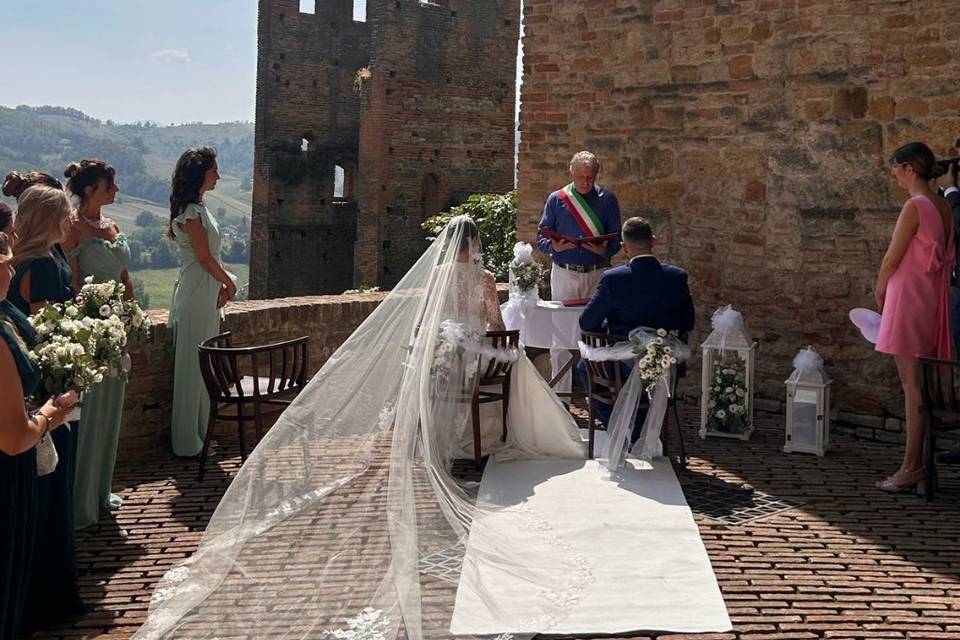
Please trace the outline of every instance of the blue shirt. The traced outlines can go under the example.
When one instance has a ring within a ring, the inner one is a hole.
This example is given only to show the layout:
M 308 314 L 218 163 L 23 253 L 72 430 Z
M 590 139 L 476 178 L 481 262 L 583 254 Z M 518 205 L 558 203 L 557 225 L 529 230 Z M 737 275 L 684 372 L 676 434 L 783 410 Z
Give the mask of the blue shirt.
M 614 193 L 596 184 L 593 189 L 585 195 L 581 194 L 604 226 L 603 234 L 616 233 L 618 238 L 609 242 L 602 257 L 584 248 L 576 248 L 558 252 L 554 252 L 550 240 L 538 234 L 538 247 L 558 264 L 594 265 L 607 261 L 620 250 L 621 215 L 618 201 Z M 586 235 L 560 197 L 554 191 L 548 198 L 543 210 L 540 226 L 552 229 L 561 234 L 575 238 L 582 238 Z

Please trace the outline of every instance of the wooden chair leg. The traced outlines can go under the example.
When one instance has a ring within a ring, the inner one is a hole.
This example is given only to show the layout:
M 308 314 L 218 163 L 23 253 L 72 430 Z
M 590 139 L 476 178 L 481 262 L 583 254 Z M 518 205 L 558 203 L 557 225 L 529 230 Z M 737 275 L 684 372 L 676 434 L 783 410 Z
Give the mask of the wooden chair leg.
M 591 395 L 588 395 L 588 459 L 594 459 L 595 426 L 595 402 Z
M 206 431 L 203 444 L 199 458 L 199 462 L 198 481 L 202 483 L 205 472 L 205 466 L 209 449 L 213 436 L 214 427 L 216 422 L 216 407 L 215 403 L 211 403 Z
M 663 423 L 661 426 L 661 431 L 660 435 L 662 446 L 663 456 L 669 459 L 669 448 L 671 419 L 669 409 L 664 415 Z
M 926 432 L 924 440 L 925 448 L 925 483 L 924 492 L 926 501 L 933 502 L 935 488 L 934 485 L 936 481 L 935 456 L 936 440 L 935 436 L 934 421 L 928 410 L 924 412 L 924 427 Z
M 509 399 L 510 377 L 508 373 L 502 388 L 502 434 L 501 441 L 506 443 L 507 435 L 507 420 L 509 404 Z
M 237 403 L 237 412 L 238 430 L 241 459 L 242 463 L 246 458 L 246 451 L 244 429 L 244 420 L 243 403 Z
M 262 440 L 263 432 L 262 407 L 260 401 L 254 401 L 254 416 L 255 431 L 258 443 L 261 438 Z
M 481 444 L 479 400 L 477 391 L 475 391 L 472 399 L 471 408 L 471 417 L 473 433 L 475 456 L 475 466 L 478 471 L 482 468 L 482 457 Z
M 681 426 L 677 407 L 674 402 L 670 407 L 674 416 L 674 424 L 676 431 L 679 454 L 679 465 L 682 470 L 686 470 L 687 466 L 687 459 Z

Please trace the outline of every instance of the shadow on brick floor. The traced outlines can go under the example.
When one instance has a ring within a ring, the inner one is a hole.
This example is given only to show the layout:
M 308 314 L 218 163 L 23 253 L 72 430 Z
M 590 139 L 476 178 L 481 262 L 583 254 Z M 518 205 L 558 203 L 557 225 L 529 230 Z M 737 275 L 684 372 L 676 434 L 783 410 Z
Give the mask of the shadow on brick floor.
M 699 514 L 695 516 L 735 628 L 734 633 L 702 635 L 695 638 L 750 640 L 837 638 L 960 638 L 960 521 L 957 470 L 946 469 L 944 488 L 932 505 L 916 495 L 887 495 L 874 488 L 874 481 L 895 468 L 902 453 L 900 447 L 859 441 L 847 435 L 834 434 L 835 447 L 824 457 L 783 453 L 783 416 L 758 414 L 756 430 L 750 442 L 697 438 L 698 414 L 695 405 L 681 404 L 690 471 L 678 473 L 682 484 L 702 483 L 741 490 L 745 485 L 776 498 L 803 503 L 795 508 L 733 526 Z M 117 470 L 116 483 L 126 502 L 113 520 L 108 518 L 78 536 L 82 594 L 95 608 L 88 615 L 31 636 L 36 638 L 129 637 L 143 621 L 153 587 L 167 569 L 192 553 L 206 524 L 240 464 L 234 433 L 217 435 L 222 445 L 202 484 L 196 481 L 197 463 L 158 451 L 154 458 L 124 462 Z M 668 638 L 662 633 L 634 636 Z

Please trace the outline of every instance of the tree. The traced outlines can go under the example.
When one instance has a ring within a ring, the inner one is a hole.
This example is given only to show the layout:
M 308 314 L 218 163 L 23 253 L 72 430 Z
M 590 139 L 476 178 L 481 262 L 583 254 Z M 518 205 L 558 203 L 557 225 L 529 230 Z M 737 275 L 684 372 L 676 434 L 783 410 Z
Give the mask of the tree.
M 162 240 L 153 248 L 151 255 L 151 267 L 157 269 L 169 268 L 178 266 L 179 260 L 172 241 Z
M 142 210 L 135 219 L 136 226 L 141 227 L 152 227 L 161 226 L 163 223 L 163 219 L 159 216 L 147 210 Z
M 133 278 L 134 297 L 143 309 L 148 309 L 150 305 L 150 297 L 145 288 L 144 282 L 138 278 Z
M 506 281 L 508 274 L 508 266 L 513 257 L 513 248 L 516 241 L 516 226 L 517 210 L 516 191 L 511 191 L 504 194 L 474 194 L 469 196 L 466 202 L 429 218 L 422 224 L 422 228 L 428 231 L 431 240 L 435 239 L 444 229 L 449 221 L 455 216 L 467 215 L 476 223 L 480 236 L 485 266 L 500 281 Z

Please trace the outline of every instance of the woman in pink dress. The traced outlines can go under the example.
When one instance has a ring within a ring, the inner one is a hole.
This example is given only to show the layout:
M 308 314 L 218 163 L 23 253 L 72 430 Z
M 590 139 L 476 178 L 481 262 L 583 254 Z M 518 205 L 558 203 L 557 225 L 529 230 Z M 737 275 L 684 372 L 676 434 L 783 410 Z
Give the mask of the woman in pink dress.
M 915 487 L 923 478 L 923 420 L 919 409 L 921 402 L 919 356 L 950 359 L 951 353 L 948 292 L 955 251 L 951 210 L 947 202 L 932 189 L 931 181 L 942 173 L 931 150 L 924 143 L 914 142 L 901 147 L 894 153 L 892 172 L 899 186 L 909 191 L 910 196 L 900 212 L 890 245 L 883 259 L 876 284 L 876 301 L 882 315 L 876 351 L 893 355 L 905 396 L 906 444 L 903 460 L 898 471 L 876 484 L 880 489 L 893 492 Z

